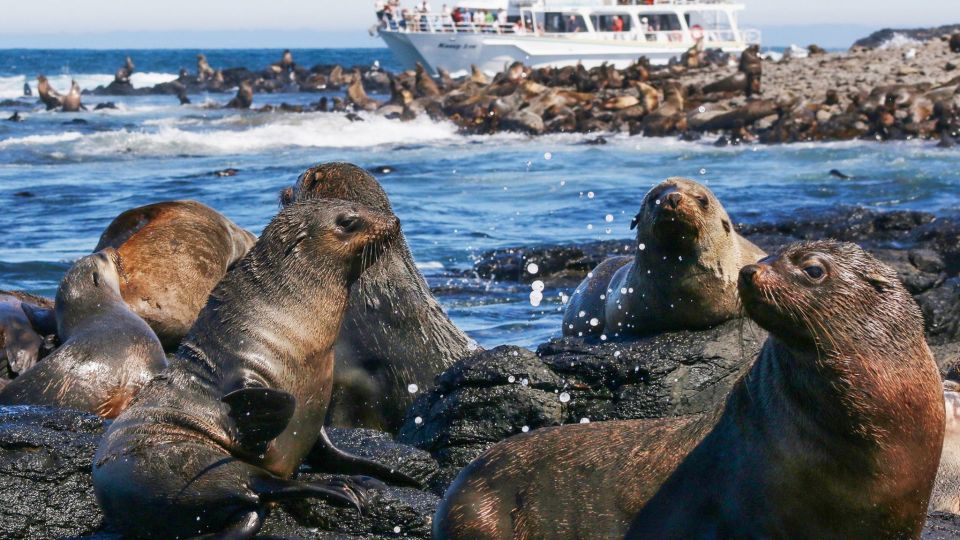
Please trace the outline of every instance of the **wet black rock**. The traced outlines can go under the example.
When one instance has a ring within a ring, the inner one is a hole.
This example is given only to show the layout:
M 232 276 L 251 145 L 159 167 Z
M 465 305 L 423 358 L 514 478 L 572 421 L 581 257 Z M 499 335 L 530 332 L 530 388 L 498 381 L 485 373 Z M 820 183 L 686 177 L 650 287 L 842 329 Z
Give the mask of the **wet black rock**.
M 473 271 L 481 278 L 508 281 L 530 282 L 549 279 L 552 286 L 576 285 L 594 267 L 608 257 L 620 255 L 632 255 L 635 251 L 634 240 L 613 240 L 575 245 L 549 245 L 500 249 L 483 253 L 475 263 Z M 536 272 L 532 272 L 531 264 L 535 265 Z
M 90 473 L 93 455 L 103 430 L 103 423 L 98 417 L 79 412 L 35 407 L 0 408 L 0 497 L 4 502 L 0 507 L 0 538 L 13 539 L 56 538 L 87 535 L 96 531 L 101 527 L 102 515 L 94 499 Z
M 413 447 L 395 442 L 387 433 L 365 429 L 345 429 L 327 427 L 327 431 L 334 444 L 340 449 L 388 466 L 417 480 L 426 486 L 439 471 L 439 465 L 429 453 Z
M 929 515 L 921 536 L 921 540 L 954 540 L 960 537 L 960 515 L 937 512 Z
M 432 486 L 439 493 L 460 469 L 491 445 L 526 429 L 581 422 L 677 416 L 716 410 L 733 384 L 755 356 L 767 334 L 748 321 L 737 320 L 703 332 L 677 332 L 630 342 L 609 342 L 566 337 L 543 344 L 537 352 L 506 346 L 482 352 L 460 361 L 438 377 L 434 388 L 418 398 L 408 411 L 397 440 L 431 451 L 444 469 Z

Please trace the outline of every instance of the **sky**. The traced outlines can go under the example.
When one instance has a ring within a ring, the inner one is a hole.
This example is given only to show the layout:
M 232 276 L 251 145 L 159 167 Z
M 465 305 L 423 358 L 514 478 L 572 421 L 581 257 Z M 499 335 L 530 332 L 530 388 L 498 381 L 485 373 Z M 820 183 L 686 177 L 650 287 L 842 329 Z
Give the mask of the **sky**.
M 154 48 L 205 47 L 379 47 L 382 42 L 369 36 L 366 30 L 373 22 L 373 0 L 44 0 L 41 7 L 28 1 L 0 0 L 0 47 Z M 874 30 L 886 27 L 906 28 L 960 23 L 960 0 L 747 0 L 743 0 L 747 7 L 741 19 L 741 26 L 764 29 L 764 44 L 773 46 L 794 43 L 844 47 Z M 434 10 L 446 2 L 454 4 L 454 0 L 432 0 Z M 404 5 L 415 5 L 415 0 L 401 0 Z

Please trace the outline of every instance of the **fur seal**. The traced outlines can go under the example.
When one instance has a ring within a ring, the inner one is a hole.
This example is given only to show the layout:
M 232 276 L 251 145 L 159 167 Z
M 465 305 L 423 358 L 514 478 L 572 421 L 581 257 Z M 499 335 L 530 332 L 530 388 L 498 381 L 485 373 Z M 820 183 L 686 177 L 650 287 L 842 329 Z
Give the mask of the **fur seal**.
M 167 350 L 175 350 L 205 304 L 210 293 L 231 266 L 241 259 L 256 242 L 256 237 L 216 211 L 198 202 L 185 200 L 156 203 L 125 211 L 115 218 L 102 233 L 95 251 L 111 248 L 116 249 L 123 273 L 120 285 L 121 294 L 132 310 L 151 326 Z
M 411 383 L 421 389 L 430 388 L 436 375 L 470 353 L 470 339 L 453 324 L 433 296 L 424 278 L 417 269 L 402 231 L 381 258 L 367 270 L 353 287 L 336 347 L 337 361 L 331 419 L 335 425 L 370 427 L 396 432 L 401 425 L 405 410 L 415 397 L 408 389 Z M 359 167 L 345 163 L 330 163 L 313 167 L 302 174 L 294 186 L 285 190 L 281 197 L 284 205 L 310 198 L 343 199 L 370 207 L 385 214 L 394 215 L 388 197 L 374 177 Z
M 106 418 L 114 418 L 127 407 L 134 396 L 147 381 L 166 367 L 166 361 L 161 344 L 147 324 L 129 309 L 120 296 L 120 271 L 116 252 L 110 248 L 80 259 L 67 273 L 59 287 L 56 300 L 57 331 L 62 343 L 51 355 L 0 390 L 0 405 L 50 405 L 92 412 Z
M 253 102 L 253 88 L 252 83 L 248 80 L 244 80 L 239 83 L 237 94 L 227 103 L 226 108 L 245 109 L 249 109 Z
M 745 91 L 748 98 L 754 95 L 762 92 L 761 84 L 762 68 L 762 60 L 759 49 L 759 45 L 750 45 L 741 55 L 739 63 L 739 71 L 746 75 L 746 86 Z
M 117 83 L 129 83 L 130 76 L 132 75 L 135 69 L 135 66 L 130 56 L 126 56 L 124 65 L 116 71 L 114 81 Z
M 53 110 L 61 107 L 63 103 L 63 98 L 50 84 L 47 78 L 43 75 L 39 75 L 37 78 L 37 92 L 41 101 L 45 106 L 47 110 Z
M 936 481 L 928 509 L 929 512 L 946 512 L 960 515 L 960 383 L 948 380 L 944 384 L 945 422 L 944 442 Z
M 62 112 L 78 112 L 82 109 L 85 109 L 81 102 L 81 91 L 79 85 L 75 80 L 71 80 L 71 88 L 67 95 L 63 97 L 61 109 Z
M 938 371 L 924 339 L 922 315 L 914 300 L 898 280 L 896 272 L 852 244 L 815 242 L 790 245 L 780 255 L 743 268 L 738 281 L 747 314 L 771 334 L 748 373 L 736 383 L 724 407 L 714 415 L 655 420 L 602 422 L 542 429 L 499 443 L 462 471 L 445 495 L 434 520 L 434 538 L 624 538 L 665 539 L 712 538 L 919 538 L 943 440 L 943 399 Z
M 670 330 L 706 328 L 740 316 L 736 282 L 739 269 L 764 257 L 765 253 L 736 232 L 723 206 L 708 188 L 689 179 L 671 178 L 654 187 L 645 197 L 631 227 L 636 228 L 638 249 L 634 257 L 616 257 L 604 261 L 585 279 L 571 296 L 564 315 L 563 333 L 568 336 L 605 334 L 609 336 L 646 335 Z
M 15 295 L 0 291 L 0 379 L 7 367 L 10 374 L 15 376 L 23 373 L 32 367 L 40 360 L 45 342 L 44 336 L 36 329 L 28 314 L 30 310 L 24 306 L 23 300 Z
M 215 72 L 209 64 L 204 54 L 201 53 L 197 55 L 197 79 L 199 82 L 203 82 L 213 78 L 215 76 Z
M 93 478 L 95 494 L 108 522 L 126 536 L 137 538 L 180 538 L 219 533 L 224 538 L 251 538 L 257 533 L 272 505 L 281 500 L 312 497 L 363 507 L 365 489 L 354 480 L 334 480 L 324 484 L 308 484 L 289 479 L 315 442 L 327 440 L 322 427 L 331 390 L 334 361 L 333 347 L 346 305 L 350 286 L 398 235 L 399 223 L 395 217 L 343 201 L 314 200 L 295 203 L 282 210 L 266 228 L 256 246 L 221 280 L 168 370 L 145 386 L 134 404 L 110 426 L 94 457 Z

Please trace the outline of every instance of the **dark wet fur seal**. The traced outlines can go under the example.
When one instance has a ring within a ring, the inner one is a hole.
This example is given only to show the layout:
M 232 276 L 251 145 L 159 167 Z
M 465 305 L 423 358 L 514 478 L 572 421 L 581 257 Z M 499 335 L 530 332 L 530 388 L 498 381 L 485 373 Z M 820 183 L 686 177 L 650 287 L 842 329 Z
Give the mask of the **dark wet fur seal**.
M 742 269 L 739 286 L 747 314 L 772 334 L 747 374 L 738 381 L 723 408 L 714 415 L 671 419 L 607 422 L 549 428 L 514 437 L 491 448 L 462 472 L 449 489 L 434 518 L 434 538 L 622 538 L 654 539 L 752 538 L 919 538 L 937 465 L 943 434 L 943 399 L 937 367 L 924 340 L 922 315 L 894 271 L 851 244 L 815 242 L 790 245 L 782 254 Z
M 336 425 L 380 428 L 395 432 L 400 426 L 405 410 L 416 396 L 408 391 L 409 384 L 415 384 L 422 390 L 431 387 L 436 375 L 470 353 L 471 340 L 451 322 L 431 293 L 429 287 L 416 266 L 402 233 L 385 254 L 364 273 L 353 288 L 336 348 L 337 362 L 331 420 Z M 287 189 L 281 196 L 284 205 L 300 200 L 314 198 L 337 198 L 363 204 L 384 213 L 393 214 L 387 195 L 374 177 L 359 167 L 344 163 L 331 163 L 313 167 L 301 175 L 295 186 Z
M 63 103 L 63 97 L 50 84 L 48 79 L 43 75 L 39 75 L 37 78 L 37 92 L 41 101 L 45 106 L 47 110 L 53 110 L 61 107 Z
M 253 102 L 253 87 L 249 80 L 244 80 L 240 82 L 237 93 L 234 98 L 227 103 L 226 108 L 245 109 L 249 109 Z
M 625 336 L 648 335 L 671 330 L 707 328 L 737 317 L 740 313 L 736 283 L 739 269 L 764 257 L 765 253 L 734 230 L 731 219 L 713 193 L 703 185 L 688 179 L 671 178 L 654 187 L 645 197 L 632 226 L 637 229 L 636 241 L 639 248 L 634 257 L 614 257 L 603 262 L 584 280 L 570 298 L 564 314 L 563 333 L 568 336 L 589 335 Z
M 117 249 L 122 272 L 120 287 L 122 296 L 135 312 L 150 324 L 167 350 L 175 350 L 192 325 L 214 287 L 226 273 L 229 268 L 243 257 L 256 241 L 256 237 L 213 209 L 194 201 L 168 201 L 135 208 L 122 213 L 111 222 L 102 234 L 95 251 L 110 247 Z
M 0 291 L 0 378 L 14 377 L 25 372 L 31 368 L 46 355 L 56 333 L 55 319 L 51 322 L 53 311 L 53 303 L 46 299 L 19 292 Z
M 140 388 L 150 379 L 166 367 L 166 359 L 159 341 L 146 323 L 130 310 L 121 297 L 119 288 L 120 274 L 116 252 L 111 248 L 80 259 L 68 272 L 60 284 L 56 301 L 56 318 L 61 345 L 50 356 L 15 379 L 0 392 L 0 405 L 48 405 L 87 411 L 108 418 L 114 418 L 127 407 Z
M 335 342 L 352 283 L 382 252 L 400 231 L 397 218 L 342 201 L 316 200 L 293 203 L 272 220 L 255 246 L 218 285 L 168 370 L 145 387 L 133 405 L 110 426 L 94 458 L 93 480 L 96 495 L 108 523 L 128 537 L 170 538 L 219 533 L 225 538 L 251 538 L 257 533 L 271 507 L 280 501 L 311 496 L 362 508 L 366 490 L 354 480 L 334 480 L 320 485 L 289 480 L 315 442 L 327 440 L 322 427 L 332 387 Z

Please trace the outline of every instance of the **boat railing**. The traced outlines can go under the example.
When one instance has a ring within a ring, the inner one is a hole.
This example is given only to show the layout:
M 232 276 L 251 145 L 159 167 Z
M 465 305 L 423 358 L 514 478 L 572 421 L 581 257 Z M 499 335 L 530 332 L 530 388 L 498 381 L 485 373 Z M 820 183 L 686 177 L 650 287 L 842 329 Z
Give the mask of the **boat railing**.
M 662 44 L 670 44 L 693 43 L 696 37 L 692 35 L 688 36 L 682 30 L 650 31 L 594 32 L 545 32 L 541 30 L 534 32 L 513 23 L 494 23 L 454 22 L 451 17 L 443 15 L 420 14 L 403 20 L 387 19 L 383 21 L 381 28 L 396 32 L 407 33 L 488 34 L 508 34 L 515 35 L 530 34 L 555 38 L 642 42 Z M 747 43 L 760 43 L 761 35 L 759 30 L 750 29 L 740 30 L 739 39 L 737 32 L 731 29 L 699 29 L 698 32 L 703 35 L 706 44 L 736 42 L 741 40 Z

